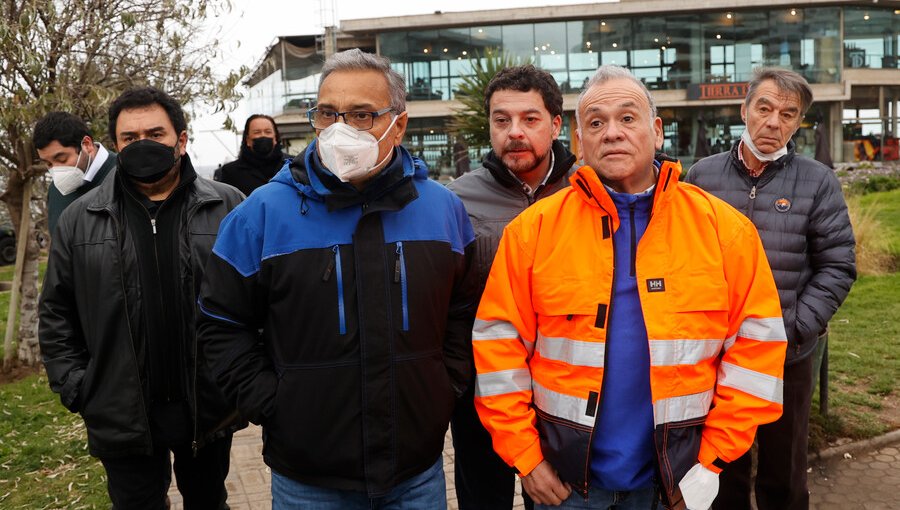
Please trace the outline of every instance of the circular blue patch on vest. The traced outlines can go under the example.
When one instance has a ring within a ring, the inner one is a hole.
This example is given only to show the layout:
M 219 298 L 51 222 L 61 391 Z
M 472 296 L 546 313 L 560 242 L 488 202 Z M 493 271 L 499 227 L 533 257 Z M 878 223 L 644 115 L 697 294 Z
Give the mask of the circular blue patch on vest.
M 775 209 L 779 212 L 784 213 L 789 211 L 792 205 L 790 201 L 786 198 L 780 198 L 775 201 L 774 204 Z

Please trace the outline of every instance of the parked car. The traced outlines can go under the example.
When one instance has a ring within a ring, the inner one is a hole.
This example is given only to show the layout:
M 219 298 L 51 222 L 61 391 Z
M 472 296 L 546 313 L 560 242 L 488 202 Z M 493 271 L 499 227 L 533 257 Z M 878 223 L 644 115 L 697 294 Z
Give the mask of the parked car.
M 14 230 L 10 224 L 2 224 L 0 227 L 0 265 L 6 265 L 13 264 L 15 261 L 17 248 L 16 247 L 16 238 Z

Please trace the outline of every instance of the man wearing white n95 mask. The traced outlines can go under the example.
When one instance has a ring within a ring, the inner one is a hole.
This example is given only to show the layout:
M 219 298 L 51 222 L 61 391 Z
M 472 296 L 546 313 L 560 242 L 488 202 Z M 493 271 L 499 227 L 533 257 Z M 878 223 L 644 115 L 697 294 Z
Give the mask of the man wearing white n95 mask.
M 104 146 L 99 143 L 94 142 L 86 125 L 80 118 L 69 113 L 57 111 L 48 114 L 38 121 L 34 128 L 33 143 L 42 162 L 47 165 L 53 181 L 48 192 L 48 231 L 52 235 L 59 216 L 68 205 L 91 189 L 100 185 L 111 169 L 115 167 L 116 153 L 110 154 Z
M 332 55 L 323 66 L 317 105 L 308 114 L 318 138 L 223 221 L 200 293 L 200 345 L 221 388 L 251 422 L 262 424 L 266 441 L 264 460 L 271 467 L 273 509 L 308 508 L 343 510 L 349 509 L 446 508 L 446 491 L 442 466 L 443 440 L 455 402 L 470 380 L 472 351 L 468 339 L 476 296 L 470 269 L 475 235 L 459 197 L 427 177 L 427 166 L 400 145 L 407 123 L 404 80 L 384 58 L 355 49 Z

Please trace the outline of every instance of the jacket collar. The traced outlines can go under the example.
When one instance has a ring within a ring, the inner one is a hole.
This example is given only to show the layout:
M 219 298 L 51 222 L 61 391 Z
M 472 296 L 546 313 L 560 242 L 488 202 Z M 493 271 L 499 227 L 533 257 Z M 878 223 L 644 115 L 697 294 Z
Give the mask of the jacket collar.
M 427 179 L 427 168 L 423 161 L 416 159 L 402 146 L 395 147 L 393 160 L 360 191 L 348 183 L 341 181 L 323 166 L 317 152 L 315 139 L 301 157 L 294 158 L 293 162 L 274 177 L 273 181 L 295 187 L 304 197 L 325 203 L 329 211 L 360 205 L 365 207 L 366 212 L 393 211 L 399 210 L 419 196 L 413 181 Z
M 612 228 L 614 232 L 618 227 L 619 221 L 615 204 L 595 170 L 589 166 L 583 165 L 570 178 L 573 192 L 592 207 L 597 207 L 612 217 Z M 656 186 L 654 192 L 652 210 L 656 210 L 670 200 L 677 185 L 681 171 L 681 163 L 676 160 L 658 152 L 655 162 L 659 170 Z
M 185 186 L 189 194 L 193 196 L 193 201 L 199 203 L 216 200 L 221 200 L 221 196 L 216 191 L 212 185 L 204 179 L 197 176 L 189 157 L 187 153 L 181 157 L 182 166 L 181 170 L 183 179 L 186 175 L 194 177 Z M 117 195 L 118 179 L 126 177 L 118 174 L 118 169 L 114 169 L 97 188 L 97 192 L 87 206 L 89 211 L 111 210 L 117 207 Z
M 575 163 L 577 158 L 558 140 L 553 140 L 551 147 L 554 158 L 554 166 L 550 169 L 550 173 L 544 185 L 548 188 L 563 178 Z M 521 189 L 522 183 L 513 175 L 509 171 L 502 162 L 502 161 L 492 149 L 484 158 L 482 164 L 489 171 L 496 181 L 505 187 L 512 188 Z
M 787 166 L 792 161 L 796 154 L 796 145 L 793 140 L 789 140 L 787 144 L 787 154 L 776 160 L 771 162 L 766 166 L 765 171 L 761 174 L 760 178 L 764 178 L 767 173 L 771 176 L 775 172 Z M 749 174 L 738 153 L 741 143 L 736 143 L 731 149 L 729 155 L 736 167 L 740 169 L 749 176 Z

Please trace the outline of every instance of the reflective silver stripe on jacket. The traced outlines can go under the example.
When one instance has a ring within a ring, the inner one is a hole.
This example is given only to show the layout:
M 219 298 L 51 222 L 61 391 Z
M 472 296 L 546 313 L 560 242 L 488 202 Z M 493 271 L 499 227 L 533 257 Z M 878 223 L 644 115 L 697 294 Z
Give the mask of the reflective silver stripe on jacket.
M 604 356 L 605 342 L 590 342 L 575 340 L 563 337 L 548 337 L 538 332 L 537 345 L 536 349 L 542 358 L 551 360 L 560 361 L 574 366 L 597 367 L 602 368 L 604 364 Z
M 654 421 L 655 425 L 683 421 L 703 417 L 707 415 L 713 400 L 714 394 L 714 388 L 700 393 L 662 399 L 653 404 L 654 410 Z
M 518 332 L 510 322 L 497 320 L 493 321 L 488 321 L 476 319 L 473 326 L 472 336 L 473 340 L 489 340 L 512 339 L 519 337 Z
M 593 427 L 595 422 L 595 415 L 588 415 L 587 410 L 588 404 L 588 400 L 561 393 L 556 392 L 545 387 L 535 381 L 532 383 L 533 389 L 533 396 L 535 405 L 541 410 L 553 416 L 568 420 L 589 427 Z
M 534 350 L 534 342 L 529 342 L 521 337 L 516 329 L 510 322 L 504 321 L 488 321 L 476 319 L 473 327 L 472 336 L 472 341 L 497 340 L 511 340 L 518 339 L 524 346 L 530 358 Z
M 523 391 L 532 390 L 532 383 L 530 371 L 526 368 L 521 368 L 485 373 L 479 373 L 476 378 L 476 397 L 486 397 Z
M 729 337 L 725 342 L 725 350 L 727 350 L 736 342 L 736 336 L 749 339 L 759 341 L 766 341 L 787 342 L 785 327 L 781 317 L 769 318 L 748 318 L 742 322 L 737 335 Z
M 733 388 L 765 400 L 779 404 L 783 404 L 783 381 L 776 377 L 755 371 L 726 362 L 722 362 L 719 367 L 718 379 L 717 384 Z
M 649 340 L 651 366 L 694 365 L 704 360 L 717 356 L 722 348 L 722 341 L 714 339 L 675 339 L 671 340 Z

